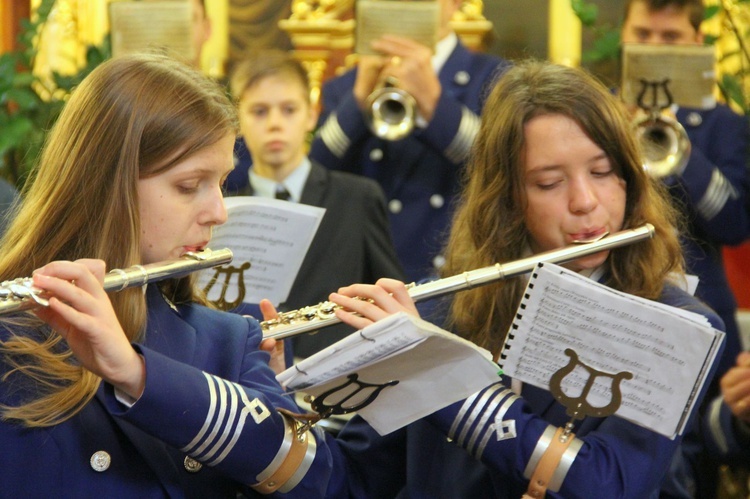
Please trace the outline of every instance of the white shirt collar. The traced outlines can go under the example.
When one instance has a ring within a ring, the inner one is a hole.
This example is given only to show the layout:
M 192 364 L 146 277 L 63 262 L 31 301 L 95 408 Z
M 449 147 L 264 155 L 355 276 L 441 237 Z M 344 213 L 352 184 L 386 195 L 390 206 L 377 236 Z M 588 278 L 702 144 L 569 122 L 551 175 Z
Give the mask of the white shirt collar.
M 290 202 L 300 202 L 303 190 L 311 169 L 311 164 L 308 158 L 305 156 L 299 166 L 297 167 L 283 180 L 282 184 L 290 194 Z M 275 180 L 259 176 L 250 167 L 249 174 L 249 179 L 255 196 L 270 198 L 274 198 L 278 184 Z
M 439 74 L 447 60 L 457 45 L 458 43 L 458 38 L 455 32 L 451 32 L 451 33 L 438 42 L 435 48 L 435 53 L 431 60 L 433 68 L 436 74 Z

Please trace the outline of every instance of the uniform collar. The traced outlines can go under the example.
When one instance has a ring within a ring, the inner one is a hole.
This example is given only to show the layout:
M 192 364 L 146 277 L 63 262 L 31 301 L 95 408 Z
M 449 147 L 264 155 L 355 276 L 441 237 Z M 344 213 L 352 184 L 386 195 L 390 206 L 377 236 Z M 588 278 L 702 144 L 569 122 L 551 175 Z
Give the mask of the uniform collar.
M 284 186 L 290 194 L 289 201 L 296 202 L 300 202 L 303 190 L 311 169 L 311 164 L 308 158 L 304 157 L 300 165 L 293 170 L 282 182 Z M 277 182 L 275 180 L 259 176 L 250 167 L 249 174 L 249 178 L 250 184 L 253 190 L 253 195 L 268 198 L 275 198 Z
M 458 38 L 455 32 L 451 32 L 451 33 L 438 42 L 435 48 L 435 53 L 431 60 L 433 68 L 436 74 L 439 74 L 451 54 L 452 54 L 458 43 Z

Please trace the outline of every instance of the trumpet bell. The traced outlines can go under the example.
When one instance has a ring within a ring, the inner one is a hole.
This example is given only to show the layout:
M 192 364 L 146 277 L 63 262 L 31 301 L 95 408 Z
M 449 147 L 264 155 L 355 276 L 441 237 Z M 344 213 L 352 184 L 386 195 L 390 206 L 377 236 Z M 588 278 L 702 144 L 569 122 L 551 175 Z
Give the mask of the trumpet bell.
M 403 139 L 413 131 L 416 118 L 416 101 L 410 94 L 399 88 L 392 86 L 384 86 L 372 93 L 368 98 L 366 104 L 368 126 L 374 135 L 385 140 L 394 141 Z
M 661 178 L 681 173 L 689 160 L 691 149 L 691 143 L 683 127 L 677 120 L 661 115 L 646 117 L 636 122 L 635 127 L 636 140 L 641 144 L 644 160 L 643 167 L 650 176 L 657 178 Z

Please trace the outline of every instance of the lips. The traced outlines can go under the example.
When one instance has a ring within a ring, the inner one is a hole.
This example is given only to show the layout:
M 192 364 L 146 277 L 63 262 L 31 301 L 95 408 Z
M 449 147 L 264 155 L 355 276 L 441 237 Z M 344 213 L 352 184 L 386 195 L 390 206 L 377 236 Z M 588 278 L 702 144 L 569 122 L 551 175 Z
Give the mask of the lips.
M 266 144 L 266 147 L 268 150 L 275 151 L 283 149 L 285 147 L 285 143 L 282 141 L 271 141 Z
M 586 229 L 577 233 L 571 234 L 568 236 L 571 241 L 583 242 L 584 241 L 595 240 L 599 238 L 607 232 L 606 228 L 602 227 L 597 229 Z
M 207 240 L 206 242 L 197 245 L 187 246 L 183 246 L 183 249 L 185 253 L 190 252 L 198 252 L 203 250 L 208 244 Z

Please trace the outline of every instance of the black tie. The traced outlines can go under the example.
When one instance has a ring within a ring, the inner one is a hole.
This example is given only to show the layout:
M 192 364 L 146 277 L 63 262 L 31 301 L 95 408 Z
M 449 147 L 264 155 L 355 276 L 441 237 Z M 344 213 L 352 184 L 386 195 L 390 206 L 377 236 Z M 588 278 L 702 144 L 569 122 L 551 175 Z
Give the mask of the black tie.
M 276 189 L 275 198 L 278 199 L 288 201 L 290 197 L 290 194 L 283 185 L 278 185 Z

